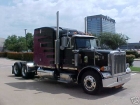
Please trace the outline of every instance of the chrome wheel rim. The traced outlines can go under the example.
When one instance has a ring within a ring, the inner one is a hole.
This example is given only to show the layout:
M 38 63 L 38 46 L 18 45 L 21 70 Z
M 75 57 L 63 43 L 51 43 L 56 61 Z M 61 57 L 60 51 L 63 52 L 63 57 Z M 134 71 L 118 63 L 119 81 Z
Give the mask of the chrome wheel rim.
M 84 87 L 87 89 L 85 90 L 91 91 L 95 90 L 96 86 L 96 82 L 93 76 L 88 75 L 88 77 L 87 75 L 84 79 Z

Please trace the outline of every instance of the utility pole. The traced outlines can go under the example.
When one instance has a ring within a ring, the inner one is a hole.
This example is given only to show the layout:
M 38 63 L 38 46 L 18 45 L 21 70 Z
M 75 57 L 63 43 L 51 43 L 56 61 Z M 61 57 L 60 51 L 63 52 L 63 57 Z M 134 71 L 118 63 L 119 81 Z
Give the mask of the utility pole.
M 27 43 L 26 32 L 27 29 L 23 29 L 25 30 L 25 35 L 26 43 L 25 47 L 26 45 L 26 52 L 27 50 Z
M 125 39 L 127 43 L 127 51 L 128 49 L 128 39 L 130 38 L 126 37 L 126 39 Z

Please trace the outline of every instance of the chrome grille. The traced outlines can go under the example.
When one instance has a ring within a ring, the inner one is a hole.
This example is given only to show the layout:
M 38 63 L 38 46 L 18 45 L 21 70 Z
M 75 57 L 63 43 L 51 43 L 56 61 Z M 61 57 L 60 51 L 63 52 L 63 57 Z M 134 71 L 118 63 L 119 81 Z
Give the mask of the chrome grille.
M 112 53 L 109 57 L 109 67 L 110 65 L 112 69 L 112 73 L 114 74 L 117 74 L 122 73 L 126 71 L 126 56 L 125 52 L 116 52 Z

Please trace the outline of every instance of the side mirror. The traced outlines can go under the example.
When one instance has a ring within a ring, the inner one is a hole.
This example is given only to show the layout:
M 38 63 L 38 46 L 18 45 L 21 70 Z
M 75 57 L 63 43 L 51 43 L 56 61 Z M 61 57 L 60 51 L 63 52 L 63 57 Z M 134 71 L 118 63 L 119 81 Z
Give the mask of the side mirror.
M 71 38 L 69 36 L 68 41 L 67 47 L 69 48 L 73 47 L 71 45 Z
M 65 47 L 67 47 L 67 41 L 68 43 L 67 37 L 62 37 L 61 40 L 61 44 L 60 49 L 63 50 L 64 50 Z
M 67 37 L 62 37 L 61 40 L 61 44 L 60 49 L 63 50 L 65 49 L 63 48 L 69 47 L 67 48 L 71 48 L 71 38 Z
M 67 43 L 68 41 L 67 37 L 62 37 L 61 40 L 61 46 L 66 47 L 67 47 Z
M 97 38 L 96 40 L 96 44 L 99 49 L 100 47 L 100 42 Z

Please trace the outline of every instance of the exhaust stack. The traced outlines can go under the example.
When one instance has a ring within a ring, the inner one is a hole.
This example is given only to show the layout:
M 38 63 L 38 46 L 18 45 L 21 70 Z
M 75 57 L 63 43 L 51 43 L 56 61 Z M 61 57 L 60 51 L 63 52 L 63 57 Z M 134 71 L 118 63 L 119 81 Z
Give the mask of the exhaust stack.
M 57 28 L 56 39 L 59 39 L 59 11 L 57 11 Z
M 60 46 L 60 42 L 59 35 L 59 11 L 57 11 L 57 27 L 56 34 L 55 47 L 55 61 L 56 67 L 59 71 L 59 59 L 60 59 L 59 55 L 60 51 L 59 52 L 60 48 L 59 50 Z

